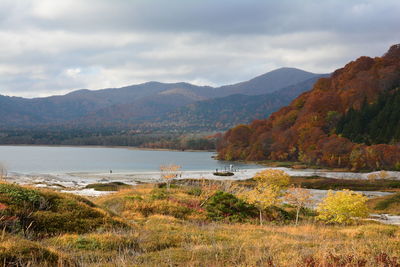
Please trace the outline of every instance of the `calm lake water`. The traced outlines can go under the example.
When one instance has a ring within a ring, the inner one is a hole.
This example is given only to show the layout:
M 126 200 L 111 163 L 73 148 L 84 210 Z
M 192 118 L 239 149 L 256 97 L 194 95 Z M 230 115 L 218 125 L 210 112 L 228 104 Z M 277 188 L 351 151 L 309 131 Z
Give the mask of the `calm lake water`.
M 213 160 L 212 156 L 216 154 L 212 152 L 191 152 L 138 150 L 122 148 L 84 147 L 57 147 L 35 146 L 0 146 L 0 162 L 7 167 L 8 172 L 29 173 L 56 173 L 79 172 L 107 172 L 112 169 L 115 172 L 139 172 L 158 171 L 161 164 L 177 164 L 182 166 L 182 170 L 187 171 L 197 171 L 221 169 L 233 163 L 236 168 L 245 169 L 257 168 L 260 166 Z

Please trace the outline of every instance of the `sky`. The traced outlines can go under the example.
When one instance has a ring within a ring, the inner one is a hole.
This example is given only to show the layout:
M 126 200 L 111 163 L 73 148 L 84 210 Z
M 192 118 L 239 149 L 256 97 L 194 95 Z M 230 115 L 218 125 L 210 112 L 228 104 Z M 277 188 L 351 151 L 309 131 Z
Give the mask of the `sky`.
M 171 82 L 186 81 L 194 84 L 216 86 L 240 82 L 281 67 L 294 67 L 317 73 L 328 73 L 363 55 L 374 57 L 383 55 L 392 44 L 400 43 L 400 0 L 70 0 L 66 1 L 46 0 L 0 0 L 0 94 L 13 96 L 38 97 L 66 93 L 81 88 L 94 89 L 118 87 L 150 81 Z

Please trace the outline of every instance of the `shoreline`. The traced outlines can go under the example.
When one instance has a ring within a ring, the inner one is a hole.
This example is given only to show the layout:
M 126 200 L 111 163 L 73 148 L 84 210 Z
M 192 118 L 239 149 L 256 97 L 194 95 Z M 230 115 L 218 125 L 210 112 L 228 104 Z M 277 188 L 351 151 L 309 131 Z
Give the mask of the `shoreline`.
M 179 149 L 157 148 L 147 148 L 143 147 L 127 146 L 113 146 L 91 145 L 59 145 L 53 144 L 55 145 L 49 144 L 0 144 L 0 147 L 20 147 L 24 146 L 31 147 L 61 147 L 82 148 L 114 148 L 134 150 L 153 151 L 163 151 L 184 152 L 216 152 L 216 150 L 199 150 L 189 149 L 183 150 Z
M 77 189 L 82 188 L 91 183 L 108 182 L 118 181 L 133 185 L 140 183 L 152 183 L 159 182 L 161 178 L 161 172 L 158 170 L 152 170 L 148 171 L 126 171 L 109 173 L 102 171 L 91 171 L 87 172 L 83 171 L 71 172 L 50 172 L 44 173 L 36 172 L 26 173 L 11 171 L 6 180 L 21 184 L 42 184 L 47 185 L 58 184 L 70 188 Z M 244 180 L 252 178 L 258 172 L 267 168 L 247 168 L 236 171 L 233 176 L 216 176 L 213 174 L 214 170 L 198 170 L 182 171 L 178 172 L 178 179 L 199 179 L 218 180 L 222 181 L 227 180 Z M 364 173 L 342 172 L 334 172 L 311 169 L 299 170 L 280 167 L 273 167 L 270 169 L 277 169 L 285 171 L 288 175 L 298 177 L 311 177 L 315 176 L 320 177 L 336 179 L 357 179 L 367 181 L 370 174 L 379 172 Z M 393 179 L 400 180 L 400 172 L 388 172 L 389 177 Z

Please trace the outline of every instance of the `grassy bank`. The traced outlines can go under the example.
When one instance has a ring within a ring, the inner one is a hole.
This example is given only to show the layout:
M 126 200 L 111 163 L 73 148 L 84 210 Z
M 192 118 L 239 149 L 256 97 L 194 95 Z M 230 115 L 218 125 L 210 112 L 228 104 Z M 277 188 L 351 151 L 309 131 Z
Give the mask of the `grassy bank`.
M 313 212 L 302 211 L 300 225 L 294 226 L 292 206 L 285 206 L 269 211 L 266 217 L 266 225 L 259 226 L 257 218 L 250 212 L 237 220 L 231 220 L 228 213 L 226 218 L 218 221 L 211 219 L 207 200 L 217 189 L 221 190 L 226 184 L 216 185 L 212 183 L 200 185 L 174 185 L 168 190 L 161 185 L 141 185 L 134 188 L 122 189 L 116 193 L 89 200 L 71 195 L 2 183 L 0 193 L 1 226 L 4 230 L 0 237 L 0 261 L 8 265 L 54 266 L 58 264 L 62 266 L 397 266 L 400 255 L 400 227 L 384 225 L 364 221 L 354 225 L 345 226 L 321 224 L 315 221 Z M 26 226 L 21 228 L 21 222 Z

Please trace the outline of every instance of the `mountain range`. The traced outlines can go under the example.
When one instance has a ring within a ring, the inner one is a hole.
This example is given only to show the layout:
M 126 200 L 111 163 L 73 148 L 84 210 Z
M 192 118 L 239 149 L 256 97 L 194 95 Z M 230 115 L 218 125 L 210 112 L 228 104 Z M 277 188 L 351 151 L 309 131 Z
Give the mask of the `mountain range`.
M 170 83 L 150 82 L 118 88 L 111 88 L 99 90 L 78 90 L 64 95 L 30 99 L 18 97 L 12 97 L 0 95 L 0 127 L 34 127 L 53 126 L 103 128 L 116 126 L 121 127 L 160 129 L 215 130 L 224 130 L 238 123 L 247 123 L 253 119 L 264 118 L 274 111 L 287 104 L 301 93 L 310 89 L 315 81 L 324 75 L 316 74 L 293 68 L 280 68 L 244 82 L 219 87 L 199 86 L 183 82 L 177 83 Z

